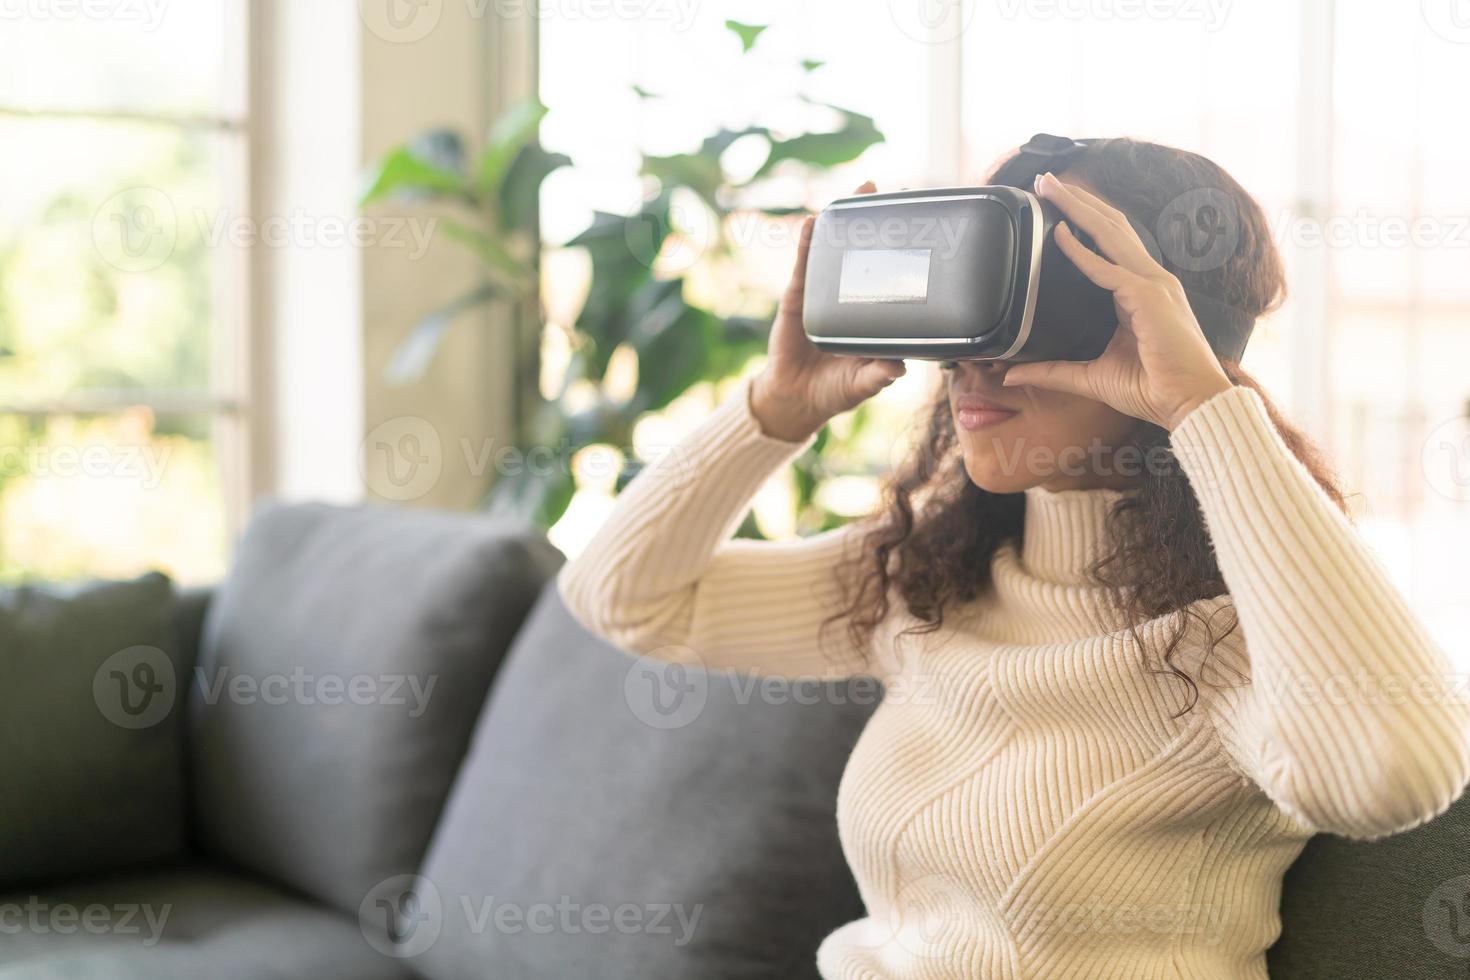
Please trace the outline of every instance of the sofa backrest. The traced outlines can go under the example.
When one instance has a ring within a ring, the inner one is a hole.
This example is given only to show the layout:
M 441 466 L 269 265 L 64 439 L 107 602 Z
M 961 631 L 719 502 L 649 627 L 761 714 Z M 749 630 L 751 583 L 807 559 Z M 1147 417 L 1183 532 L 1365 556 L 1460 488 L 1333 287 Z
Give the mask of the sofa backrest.
M 399 947 L 415 971 L 432 980 L 487 976 L 515 980 L 548 977 L 594 977 L 669 980 L 757 977 L 814 978 L 816 946 L 829 931 L 862 915 L 862 904 L 839 846 L 835 822 L 836 789 L 848 754 L 881 694 L 875 681 L 791 684 L 721 673 L 703 674 L 627 655 L 582 630 L 549 585 L 494 686 L 414 892 L 413 915 L 398 925 Z
M 496 522 L 481 515 L 381 507 L 267 504 L 251 520 L 230 572 L 209 606 L 198 666 L 189 680 L 189 745 L 198 843 L 204 852 L 355 914 L 365 895 L 382 879 L 417 869 L 493 677 L 523 618 L 562 559 L 538 531 Z

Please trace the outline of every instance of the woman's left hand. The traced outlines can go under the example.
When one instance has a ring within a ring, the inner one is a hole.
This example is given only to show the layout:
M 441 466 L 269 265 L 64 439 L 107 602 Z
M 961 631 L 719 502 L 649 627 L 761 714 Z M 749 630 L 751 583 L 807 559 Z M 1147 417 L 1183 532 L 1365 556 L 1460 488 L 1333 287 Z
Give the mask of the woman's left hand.
M 1172 429 L 1194 408 L 1213 395 L 1232 386 L 1200 328 L 1179 280 L 1153 258 L 1123 213 L 1082 188 L 1046 173 L 1037 180 L 1036 193 L 1061 209 L 1067 220 L 1057 225 L 1055 236 L 1058 246 L 1089 280 L 1113 293 L 1119 324 L 1104 352 L 1092 362 L 1054 361 L 1018 363 L 1010 367 L 1003 382 L 1009 386 L 1025 385 L 1082 395 L 1105 403 L 1123 413 Z M 1070 230 L 1073 223 L 1093 238 L 1102 255 L 1083 245 Z

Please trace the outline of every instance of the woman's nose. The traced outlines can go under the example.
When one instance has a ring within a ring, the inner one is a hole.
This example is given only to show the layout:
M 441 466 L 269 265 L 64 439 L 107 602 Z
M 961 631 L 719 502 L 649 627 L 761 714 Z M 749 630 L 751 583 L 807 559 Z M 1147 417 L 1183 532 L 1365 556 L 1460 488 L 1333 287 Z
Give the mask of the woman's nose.
M 983 379 L 987 381 L 996 381 L 1004 375 L 1008 367 L 1007 362 L 995 360 L 966 360 L 956 362 L 958 371 L 966 375 Z

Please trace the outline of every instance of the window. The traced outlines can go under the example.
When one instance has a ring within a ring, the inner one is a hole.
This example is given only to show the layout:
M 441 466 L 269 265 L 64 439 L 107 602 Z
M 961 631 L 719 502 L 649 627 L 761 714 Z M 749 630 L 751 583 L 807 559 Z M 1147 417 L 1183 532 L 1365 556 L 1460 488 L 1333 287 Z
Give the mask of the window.
M 0 327 L 0 579 L 123 576 L 158 567 L 185 581 L 209 580 L 222 573 L 228 529 L 244 502 L 246 402 L 244 396 L 245 261 L 236 228 L 247 216 L 246 26 L 243 0 L 193 0 L 186 4 L 115 0 L 103 3 L 15 3 L 0 9 Z
M 1326 450 L 1339 473 L 1361 530 L 1446 647 L 1470 665 L 1470 578 L 1463 574 L 1465 541 L 1470 540 L 1470 479 L 1455 480 L 1444 453 L 1457 452 L 1461 468 L 1470 464 L 1465 417 L 1470 399 L 1470 296 L 1470 206 L 1463 180 L 1470 154 L 1457 94 L 1470 87 L 1470 34 L 1450 16 L 1452 4 L 1209 4 L 1186 1 L 1151 5 L 1016 3 L 974 6 L 958 46 L 962 54 L 966 163 L 971 174 L 1035 129 L 1080 136 L 1122 134 L 1195 149 L 1219 162 L 1262 202 L 1288 266 L 1290 296 L 1282 310 L 1259 324 L 1244 362 Z M 993 97 L 1024 76 L 1026 99 Z
M 1124 134 L 1195 149 L 1217 160 L 1259 198 L 1278 231 L 1293 294 L 1284 309 L 1258 326 L 1245 364 L 1329 452 L 1352 499 L 1358 525 L 1443 644 L 1470 664 L 1470 578 L 1464 572 L 1470 529 L 1470 274 L 1470 201 L 1464 185 L 1470 153 L 1460 102 L 1470 83 L 1470 32 L 1450 1 L 1400 4 L 1226 4 L 1183 0 L 1157 3 L 907 0 L 857 5 L 830 0 L 647 6 L 642 15 L 601 20 L 550 17 L 541 25 L 546 144 L 572 155 L 579 168 L 552 176 L 543 195 L 547 238 L 564 241 L 587 224 L 593 208 L 627 213 L 638 194 L 637 151 L 679 153 L 718 125 L 739 127 L 790 86 L 775 67 L 801 57 L 826 62 L 810 79 L 812 95 L 872 115 L 888 139 L 820 185 L 802 190 L 813 208 L 870 176 L 883 188 L 977 182 L 995 158 L 1039 130 L 1081 136 Z M 753 53 L 771 60 L 770 90 L 726 79 L 727 18 L 769 26 Z M 586 271 L 578 256 L 552 249 L 545 264 L 552 322 L 574 315 Z M 609 487 L 570 513 L 561 543 L 573 550 L 602 516 Z M 883 415 L 890 434 L 930 376 L 916 371 L 881 399 L 901 410 Z M 703 414 L 698 405 L 658 427 L 662 443 Z M 789 248 L 778 262 L 754 262 L 778 288 Z M 639 99 L 632 85 L 673 98 Z M 871 438 L 873 457 L 882 462 L 884 439 Z

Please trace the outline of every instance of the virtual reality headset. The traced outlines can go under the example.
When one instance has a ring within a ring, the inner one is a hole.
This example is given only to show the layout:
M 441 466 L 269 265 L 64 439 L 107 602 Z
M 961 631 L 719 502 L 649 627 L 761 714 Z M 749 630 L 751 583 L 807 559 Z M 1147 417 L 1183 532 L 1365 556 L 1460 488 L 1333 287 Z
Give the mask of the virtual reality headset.
M 1034 177 L 1048 170 L 1058 172 L 1094 142 L 1038 134 L 998 170 L 993 185 L 877 193 L 838 199 L 818 214 L 810 244 L 804 299 L 804 329 L 815 346 L 829 352 L 872 357 L 950 360 L 1090 360 L 1102 354 L 1117 327 L 1117 317 L 1111 293 L 1088 280 L 1057 246 L 1053 233 L 1062 216 L 1058 208 L 1031 193 Z M 1197 317 L 1217 355 L 1238 361 L 1253 326 L 1253 318 L 1185 288 Z M 1146 246 L 1159 259 L 1155 238 L 1134 224 Z M 1095 247 L 1081 229 L 1071 228 L 1083 245 Z

